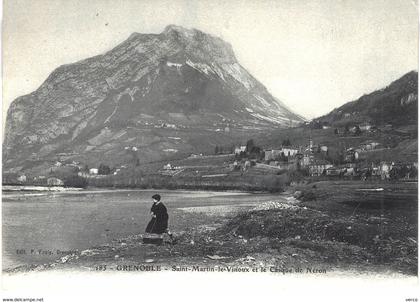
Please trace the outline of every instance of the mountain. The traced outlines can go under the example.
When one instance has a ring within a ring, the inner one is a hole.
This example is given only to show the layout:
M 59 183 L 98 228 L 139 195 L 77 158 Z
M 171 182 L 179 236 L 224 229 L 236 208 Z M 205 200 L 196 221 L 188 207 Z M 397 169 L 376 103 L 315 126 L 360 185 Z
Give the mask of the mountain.
M 36 91 L 18 98 L 10 105 L 7 116 L 3 149 L 4 169 L 22 170 L 40 167 L 45 170 L 55 161 L 76 161 L 93 167 L 102 162 L 117 165 L 133 161 L 138 163 L 170 158 L 176 155 L 212 150 L 216 144 L 226 144 L 275 127 L 289 127 L 302 122 L 303 118 L 287 109 L 283 103 L 271 96 L 267 89 L 238 63 L 231 46 L 222 40 L 197 30 L 170 25 L 161 34 L 144 34 L 134 33 L 125 41 L 106 53 L 76 63 L 57 67 Z
M 417 125 L 418 117 L 418 73 L 415 71 L 411 71 L 392 83 L 388 86 L 384 88 L 363 96 L 356 100 L 345 104 L 326 115 L 314 120 L 315 123 L 328 124 L 335 126 L 342 126 L 348 124 L 355 124 L 364 122 L 368 122 L 378 126 L 381 125 L 391 124 L 396 126 L 413 125 Z

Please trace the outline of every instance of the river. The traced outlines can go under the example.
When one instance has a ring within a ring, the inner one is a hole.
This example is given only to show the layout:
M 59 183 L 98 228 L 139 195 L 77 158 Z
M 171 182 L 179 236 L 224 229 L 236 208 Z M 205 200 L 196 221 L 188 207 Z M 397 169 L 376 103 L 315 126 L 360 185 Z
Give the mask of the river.
M 162 196 L 162 202 L 167 206 L 170 217 L 169 225 L 172 232 L 179 232 L 188 228 L 204 224 L 218 222 L 219 216 L 228 215 L 234 211 L 248 208 L 263 202 L 281 199 L 281 195 L 274 194 L 231 192 L 192 191 L 139 190 L 89 190 L 85 191 L 39 192 L 3 192 L 2 201 L 2 236 L 3 270 L 25 264 L 39 264 L 53 261 L 61 257 L 60 251 L 82 250 L 95 246 L 106 244 L 116 239 L 143 232 L 150 218 L 149 211 L 152 203 L 151 196 L 157 192 Z

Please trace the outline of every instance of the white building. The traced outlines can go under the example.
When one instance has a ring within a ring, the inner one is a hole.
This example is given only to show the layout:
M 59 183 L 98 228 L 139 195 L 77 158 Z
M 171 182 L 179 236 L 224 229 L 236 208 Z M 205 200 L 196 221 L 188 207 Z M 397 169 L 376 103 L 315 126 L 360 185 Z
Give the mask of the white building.
M 21 175 L 16 179 L 20 182 L 26 182 L 27 180 L 27 179 L 26 175 L 22 174 L 24 175 Z
M 267 150 L 266 149 L 264 156 L 266 161 L 271 160 L 277 160 L 283 154 L 285 155 L 283 156 L 290 157 L 294 156 L 300 151 L 296 148 L 288 147 L 283 147 L 279 149 Z
M 265 161 L 274 160 L 278 159 L 281 155 L 282 151 L 280 150 L 265 150 L 264 152 L 265 156 L 264 156 Z
M 390 177 L 390 172 L 392 169 L 393 163 L 385 162 L 381 162 L 380 165 L 380 174 L 382 179 L 389 179 Z
M 172 167 L 170 163 L 169 163 L 163 166 L 164 171 L 165 170 L 172 170 Z
M 90 169 L 89 170 L 89 174 L 96 175 L 98 174 L 98 169 L 96 168 L 92 168 Z
M 285 156 L 289 157 L 294 156 L 300 151 L 296 148 L 288 147 L 282 147 L 281 150 L 285 155 Z
M 371 124 L 367 123 L 363 123 L 359 125 L 360 130 L 365 131 L 367 131 L 371 129 L 372 128 Z
M 246 146 L 238 146 L 240 147 L 235 147 L 234 153 L 238 155 L 242 152 L 245 152 L 246 150 Z
M 50 186 L 63 186 L 64 184 L 64 182 L 62 180 L 55 177 L 51 177 L 47 179 L 47 185 Z
M 323 160 L 319 160 L 315 161 L 309 165 L 309 172 L 311 176 L 320 176 L 325 172 L 326 173 L 328 169 L 333 167 L 333 165 Z

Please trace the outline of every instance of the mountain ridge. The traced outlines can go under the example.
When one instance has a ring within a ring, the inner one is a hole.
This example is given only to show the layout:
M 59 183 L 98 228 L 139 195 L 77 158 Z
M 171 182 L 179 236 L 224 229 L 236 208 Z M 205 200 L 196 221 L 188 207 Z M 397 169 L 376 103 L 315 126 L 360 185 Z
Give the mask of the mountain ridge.
M 418 71 L 412 70 L 395 80 L 385 87 L 363 95 L 357 99 L 346 103 L 339 107 L 334 109 L 327 114 L 314 119 L 312 122 L 336 126 L 351 125 L 364 122 L 368 122 L 377 125 L 382 125 L 390 123 L 398 125 L 403 124 L 416 124 L 418 119 L 417 111 L 418 101 Z
M 173 142 L 163 138 L 158 127 L 165 125 L 188 132 L 182 140 L 186 147 L 184 152 L 194 152 L 197 148 L 190 143 L 195 128 L 199 132 L 223 129 L 255 129 L 260 130 L 275 127 L 286 127 L 300 123 L 303 119 L 289 110 L 270 94 L 266 88 L 238 63 L 230 44 L 198 30 L 169 25 L 159 34 L 145 34 L 133 33 L 124 41 L 105 53 L 56 68 L 34 92 L 17 98 L 10 106 L 7 115 L 4 145 L 5 167 L 11 167 L 31 156 L 40 162 L 47 161 L 58 153 L 77 153 L 79 161 L 96 161 L 99 152 L 110 153 L 106 160 L 121 153 L 118 146 L 129 143 L 134 145 L 141 141 L 141 146 L 146 149 L 147 142 L 157 142 L 165 150 L 178 150 Z M 160 153 L 161 158 L 166 156 L 157 147 L 144 153 Z M 128 127 L 138 127 L 134 134 Z M 227 138 L 235 134 L 223 133 Z M 214 138 L 216 142 L 229 140 Z

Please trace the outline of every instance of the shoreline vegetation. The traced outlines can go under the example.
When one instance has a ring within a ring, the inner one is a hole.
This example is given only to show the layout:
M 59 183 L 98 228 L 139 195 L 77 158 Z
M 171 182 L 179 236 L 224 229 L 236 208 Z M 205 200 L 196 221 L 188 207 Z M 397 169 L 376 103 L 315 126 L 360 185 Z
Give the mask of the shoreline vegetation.
M 9 184 L 3 184 L 2 191 L 50 191 L 73 190 L 79 190 L 97 188 L 117 189 L 162 190 L 186 190 L 221 191 L 261 192 L 269 192 L 273 193 L 280 192 L 284 192 L 286 185 L 286 181 L 282 175 L 276 177 L 243 177 L 240 179 L 223 179 L 215 181 L 206 181 L 189 178 L 181 178 L 174 180 L 169 177 L 147 178 L 147 180 L 141 180 L 131 183 L 119 183 L 115 182 L 111 179 L 102 179 L 90 180 L 88 184 L 84 187 L 64 186 L 57 186 Z
M 123 265 L 157 265 L 169 268 L 192 265 L 199 265 L 204 268 L 225 265 L 235 267 L 274 267 L 279 271 L 298 266 L 304 267 L 309 266 L 328 272 L 351 270 L 360 273 L 376 272 L 409 275 L 417 275 L 418 262 L 417 257 L 418 242 L 417 225 L 417 183 L 390 182 L 332 181 L 320 181 L 286 188 L 286 195 L 293 198 L 286 198 L 282 200 L 262 203 L 254 208 L 220 217 L 216 221 L 210 213 L 205 224 L 175 233 L 176 244 L 172 244 L 168 241 L 160 246 L 142 244 L 142 234 L 134 234 L 126 238 L 117 238 L 109 244 L 71 253 L 62 257 L 55 262 L 41 265 L 29 265 L 6 270 L 6 274 L 33 271 L 72 269 L 78 271 L 94 271 L 104 265 L 111 269 Z

